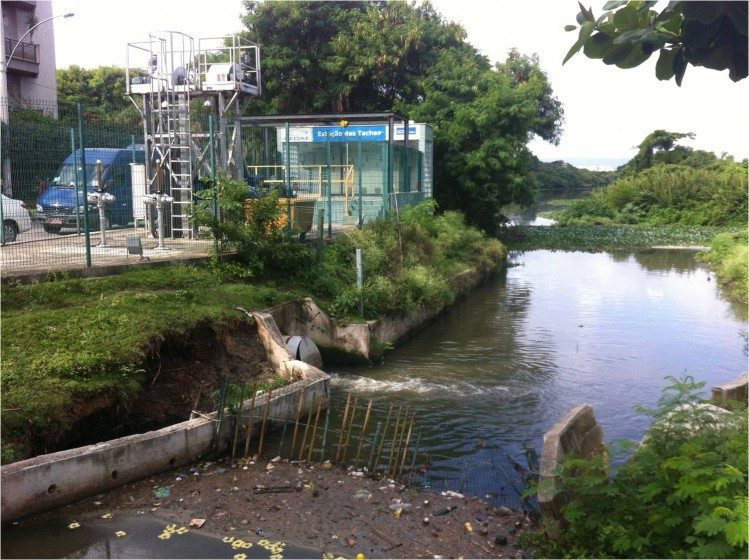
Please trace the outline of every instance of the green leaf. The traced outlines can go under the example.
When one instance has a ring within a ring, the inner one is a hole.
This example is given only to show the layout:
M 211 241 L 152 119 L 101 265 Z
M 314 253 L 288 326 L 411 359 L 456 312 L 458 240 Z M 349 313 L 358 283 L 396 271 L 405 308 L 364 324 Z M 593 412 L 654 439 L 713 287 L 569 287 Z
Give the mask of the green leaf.
M 595 33 L 584 43 L 584 53 L 588 58 L 595 59 L 599 59 L 603 58 L 607 51 L 611 46 L 613 44 L 611 36 L 603 33 Z
M 728 522 L 723 530 L 726 536 L 726 540 L 733 546 L 741 546 L 746 545 L 749 539 L 746 517 L 742 520 Z
M 656 65 L 656 77 L 660 80 L 670 80 L 674 75 L 674 65 L 675 51 L 662 48 Z
M 614 23 L 617 28 L 624 31 L 634 30 L 640 28 L 640 18 L 635 5 L 633 4 L 628 4 L 627 6 L 617 11 L 614 16 Z
M 619 45 L 614 45 L 608 50 L 603 58 L 603 62 L 606 64 L 617 64 L 626 59 L 634 49 L 634 46 L 630 44 L 621 44 Z
M 623 0 L 613 0 L 605 3 L 602 9 L 605 11 L 614 10 L 626 4 L 626 0 L 622 1 Z
M 676 48 L 673 65 L 674 70 L 675 80 L 678 86 L 682 86 L 681 85 L 687 66 L 687 62 L 683 54 L 683 50 L 681 47 L 677 49 Z
M 706 25 L 716 21 L 723 13 L 724 2 L 712 2 L 700 1 L 698 2 L 685 2 L 683 8 L 683 14 L 686 20 L 694 20 Z
M 577 27 L 576 25 L 566 25 L 563 29 L 567 32 L 573 31 L 578 28 Z
M 591 35 L 595 27 L 594 23 L 589 21 L 585 21 L 582 25 L 578 39 L 568 52 L 563 61 L 563 65 L 564 64 L 581 49 L 584 44 Z

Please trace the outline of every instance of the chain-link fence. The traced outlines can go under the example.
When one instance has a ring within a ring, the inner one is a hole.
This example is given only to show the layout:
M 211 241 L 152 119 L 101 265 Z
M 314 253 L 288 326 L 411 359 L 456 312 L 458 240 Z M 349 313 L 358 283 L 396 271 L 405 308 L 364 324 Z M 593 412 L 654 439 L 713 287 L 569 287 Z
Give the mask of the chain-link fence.
M 214 176 L 221 170 L 248 183 L 248 201 L 278 190 L 287 233 L 303 239 L 310 233 L 318 238 L 383 217 L 431 197 L 431 130 L 425 125 L 409 125 L 409 132 L 361 116 L 358 124 L 290 117 L 241 118 L 231 112 L 239 110 L 236 104 L 216 119 L 212 105 L 198 98 L 181 103 L 157 99 L 149 116 L 144 107 L 109 115 L 95 107 L 13 99 L 7 103 L 10 117 L 0 131 L 3 197 L 0 203 L 0 255 L 4 273 L 52 270 L 208 255 L 214 246 L 209 233 L 192 223 L 192 207 L 205 187 L 200 178 Z M 146 145 L 143 130 L 151 131 Z M 392 129 L 393 141 L 387 139 Z

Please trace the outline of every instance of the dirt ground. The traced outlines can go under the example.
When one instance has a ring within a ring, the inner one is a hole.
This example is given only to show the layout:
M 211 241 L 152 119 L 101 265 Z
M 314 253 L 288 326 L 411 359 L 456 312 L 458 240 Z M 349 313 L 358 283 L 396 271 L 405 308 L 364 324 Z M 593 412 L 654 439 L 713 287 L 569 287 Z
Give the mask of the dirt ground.
M 522 513 L 489 505 L 476 498 L 447 495 L 399 486 L 391 481 L 352 476 L 350 472 L 331 465 L 282 462 L 221 463 L 203 462 L 153 477 L 24 521 L 23 524 L 43 523 L 45 515 L 79 516 L 92 513 L 123 512 L 149 513 L 163 518 L 165 522 L 186 526 L 194 519 L 206 519 L 202 529 L 220 537 L 248 538 L 284 541 L 309 549 L 319 550 L 323 557 L 355 557 L 361 553 L 366 558 L 523 558 L 526 553 L 514 545 L 514 534 L 527 522 Z

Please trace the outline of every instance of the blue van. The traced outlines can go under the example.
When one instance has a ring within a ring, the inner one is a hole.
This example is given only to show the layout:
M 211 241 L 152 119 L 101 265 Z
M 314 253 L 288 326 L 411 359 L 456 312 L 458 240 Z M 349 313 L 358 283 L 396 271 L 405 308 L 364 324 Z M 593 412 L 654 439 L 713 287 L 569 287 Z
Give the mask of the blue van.
M 47 233 L 58 233 L 64 228 L 83 228 L 83 214 L 87 207 L 90 230 L 99 228 L 99 215 L 96 205 L 87 203 L 82 186 L 77 188 L 73 185 L 82 185 L 81 149 L 65 159 L 58 175 L 51 182 L 37 200 L 37 219 Z M 96 167 L 97 161 L 101 161 L 103 168 L 103 183 L 107 192 L 115 196 L 115 200 L 106 206 L 107 227 L 129 225 L 133 220 L 133 198 L 131 178 L 131 163 L 145 163 L 145 154 L 142 146 L 136 145 L 134 150 L 132 146 L 125 148 L 85 148 L 86 168 L 86 193 L 94 193 L 98 186 Z

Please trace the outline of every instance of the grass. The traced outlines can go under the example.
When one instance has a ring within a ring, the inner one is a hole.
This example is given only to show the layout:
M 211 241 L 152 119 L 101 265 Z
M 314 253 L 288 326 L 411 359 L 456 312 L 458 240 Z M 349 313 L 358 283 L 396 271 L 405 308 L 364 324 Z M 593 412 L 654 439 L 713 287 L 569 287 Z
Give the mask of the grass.
M 517 226 L 506 229 L 500 236 L 500 240 L 507 245 L 510 250 L 534 250 L 538 249 L 561 250 L 603 250 L 649 248 L 657 246 L 708 246 L 716 235 L 722 233 L 735 234 L 741 231 L 741 227 L 679 226 L 651 226 L 629 225 L 608 226 L 602 225 L 572 226 L 555 226 L 546 227 L 526 226 Z
M 742 232 L 723 233 L 716 236 L 712 242 L 710 250 L 699 257 L 714 270 L 719 283 L 727 298 L 747 304 L 749 298 L 747 294 L 749 253 L 749 247 L 747 241 L 747 229 Z

